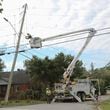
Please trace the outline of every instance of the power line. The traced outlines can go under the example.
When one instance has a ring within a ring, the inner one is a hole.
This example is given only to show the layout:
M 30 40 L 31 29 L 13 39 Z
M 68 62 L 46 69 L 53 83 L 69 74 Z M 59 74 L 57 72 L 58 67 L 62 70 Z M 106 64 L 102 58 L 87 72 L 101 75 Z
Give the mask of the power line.
M 41 46 L 43 47 L 46 47 L 59 44 L 71 42 L 79 40 L 82 40 L 87 38 L 89 37 L 81 37 L 83 38 L 79 38 L 71 40 L 60 42 L 55 43 L 46 45 Z M 102 35 L 110 34 L 110 32 L 106 32 L 108 33 L 103 33 L 95 35 L 94 37 Z M 27 49 L 19 51 L 19 53 L 22 52 L 24 52 L 32 49 L 33 48 L 28 48 L 30 49 Z M 8 52 L 3 54 L 3 55 L 8 54 L 15 53 L 15 51 L 11 51 L 13 52 Z M 1 55 L 2 55 L 2 54 L 1 53 Z
M 26 55 L 20 53 L 20 55 L 21 55 L 31 60 L 31 58 Z
M 53 40 L 65 38 L 75 36 L 86 34 L 89 32 L 82 32 L 78 34 L 72 34 L 68 35 L 60 36 L 60 38 L 56 37 L 58 38 L 51 39 Z
M 104 32 L 106 33 L 97 34 L 93 37 L 97 36 L 106 35 L 110 34 L 110 32 Z
M 0 37 L 6 37 L 10 36 L 13 37 L 11 36 L 16 34 L 7 34 L 5 35 L 1 35 Z
M 7 46 L 9 47 L 0 48 L 1 49 L 6 49 L 9 48 L 7 49 L 11 48 L 15 48 L 15 46 Z M 29 43 L 24 43 L 26 44 L 21 44 L 20 47 L 29 45 Z
M 55 17 L 60 16 L 73 16 L 70 14 L 60 14 L 54 15 L 50 15 L 46 14 L 48 15 L 44 14 L 46 15 L 42 14 L 32 13 L 27 14 L 29 15 L 33 15 L 42 16 L 50 16 L 48 17 L 57 16 Z
M 104 27 L 106 28 L 101 28 L 96 31 L 99 31 L 106 30 L 110 29 L 110 27 Z
M 11 52 L 6 52 L 0 53 L 0 56 L 7 54 L 9 55 L 10 54 L 15 53 L 15 51 L 9 51 Z M 19 52 L 19 53 L 27 51 L 25 50 L 21 50 L 17 52 Z
M 66 41 L 68 40 L 64 41 L 55 43 L 46 45 L 43 45 L 43 47 L 55 45 L 63 43 L 75 41 L 82 40 L 87 38 L 89 37 L 79 37 L 81 38 L 72 39 L 74 40 L 70 40 Z M 108 33 L 95 34 L 97 35 L 93 36 L 94 37 L 102 35 L 105 35 L 110 34 L 110 32 L 106 32 Z
M 69 40 L 68 40 L 61 42 L 54 43 L 46 45 L 43 45 L 43 47 L 48 46 L 55 45 L 63 43 L 75 41 L 85 39 L 89 37 L 79 37 L 81 38 L 77 38 L 72 40 L 73 39 Z M 61 38 L 65 38 L 75 36 L 75 35 L 78 36 L 76 35 L 87 34 L 85 33 L 87 32 L 83 33 L 73 35 L 69 35 L 61 36 Z M 96 34 L 94 37 L 102 35 L 105 35 L 110 34 L 110 32 L 106 32 L 104 33 Z M 103 28 L 98 30 L 98 31 L 108 29 L 110 29 L 109 27 L 107 28 Z M 19 45 L 21 46 L 26 46 L 30 44 L 28 43 L 24 44 Z M 4 47 L 7 48 L 14 48 L 16 46 L 10 46 L 8 47 Z M 2 48 L 0 48 L 0 49 L 4 49 Z M 24 36 L 25 36 L 25 35 L 24 34 Z
M 68 37 L 81 35 L 89 33 L 87 32 L 81 32 L 77 34 L 73 34 L 60 36 L 60 38 L 56 37 L 58 38 L 56 38 L 52 40 L 58 39 L 67 38 Z M 95 31 L 98 31 L 106 30 L 110 29 L 110 27 L 105 27 L 107 28 L 102 28 Z M 22 34 L 25 36 L 27 35 Z M 103 33 L 102 32 L 102 34 L 103 34 Z
M 74 40 L 70 40 L 66 41 L 68 40 L 61 42 L 53 43 L 51 44 L 41 46 L 44 47 L 55 45 L 63 43 L 76 41 L 78 40 L 82 40 L 87 38 L 89 37 L 79 37 L 81 38 L 72 39 Z M 94 36 L 94 37 L 102 35 L 110 34 L 110 32 L 105 33 L 97 34 Z M 28 43 L 24 44 L 20 45 L 21 46 L 25 46 L 30 44 Z M 12 48 L 16 46 L 9 46 L 11 47 L 6 47 L 8 48 Z M 2 48 L 0 48 L 0 49 L 4 49 Z M 71 36 L 72 36 L 72 35 L 71 34 Z M 70 37 L 70 36 L 69 35 L 69 37 Z

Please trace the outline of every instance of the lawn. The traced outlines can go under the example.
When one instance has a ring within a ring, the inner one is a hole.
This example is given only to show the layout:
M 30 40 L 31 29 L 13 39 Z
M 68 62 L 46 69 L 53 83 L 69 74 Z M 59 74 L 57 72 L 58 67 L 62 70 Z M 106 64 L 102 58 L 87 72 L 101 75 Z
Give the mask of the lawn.
M 103 110 L 110 110 L 110 99 L 109 101 L 105 101 L 100 104 L 100 108 Z
M 45 101 L 41 101 L 33 100 L 12 100 L 7 103 L 3 102 L 5 101 L 0 101 L 0 108 L 5 107 L 14 106 L 18 106 L 29 105 L 38 104 L 47 103 Z

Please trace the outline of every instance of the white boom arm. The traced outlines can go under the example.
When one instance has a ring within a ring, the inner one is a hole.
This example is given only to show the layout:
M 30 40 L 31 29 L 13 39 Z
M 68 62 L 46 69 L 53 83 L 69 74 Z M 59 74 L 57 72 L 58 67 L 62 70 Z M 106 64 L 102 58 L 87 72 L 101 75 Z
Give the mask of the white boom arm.
M 67 82 L 69 81 L 71 76 L 73 72 L 73 70 L 75 67 L 75 65 L 78 59 L 88 44 L 94 35 L 95 35 L 96 31 L 94 28 L 88 28 L 90 29 L 86 29 L 70 32 L 66 33 L 53 36 L 42 39 L 38 37 L 32 38 L 33 37 L 29 35 L 28 34 L 27 39 L 30 39 L 29 43 L 30 43 L 31 48 L 41 48 L 42 46 L 42 42 L 53 40 L 58 39 L 60 39 L 64 36 L 73 35 L 81 33 L 88 32 L 89 34 L 85 43 L 77 55 L 76 58 L 75 57 L 67 68 L 63 75 L 64 80 Z
M 91 28 L 92 29 L 82 30 L 80 32 L 88 31 L 89 33 L 89 34 L 86 41 L 81 49 L 77 55 L 72 61 L 68 67 L 67 68 L 63 75 L 63 77 L 66 83 L 68 83 L 73 72 L 73 70 L 75 67 L 75 65 L 78 59 L 84 50 L 91 40 L 94 35 L 95 35 L 96 31 L 95 29 Z

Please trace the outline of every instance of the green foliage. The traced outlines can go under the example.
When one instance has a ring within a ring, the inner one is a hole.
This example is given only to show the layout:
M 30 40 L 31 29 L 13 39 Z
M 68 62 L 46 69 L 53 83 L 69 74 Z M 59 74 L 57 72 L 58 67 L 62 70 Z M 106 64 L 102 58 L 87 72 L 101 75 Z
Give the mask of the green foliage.
M 56 55 L 55 58 L 51 59 L 50 59 L 47 57 L 46 57 L 43 59 L 39 58 L 35 56 L 30 60 L 26 60 L 25 63 L 26 70 L 29 75 L 30 75 L 31 79 L 31 86 L 32 90 L 37 91 L 39 91 L 39 95 L 43 97 L 45 97 L 45 90 L 47 86 L 50 86 L 52 90 L 55 82 L 60 82 L 63 78 L 63 74 L 65 70 L 71 62 L 73 59 L 74 58 L 70 55 L 64 55 L 64 53 L 60 53 Z M 79 77 L 84 74 L 85 70 L 85 68 L 81 66 L 84 64 L 80 61 L 78 61 L 74 70 L 75 71 L 74 74 L 75 74 L 73 78 Z
M 70 55 L 64 55 L 63 53 L 59 53 L 58 56 L 57 54 L 53 60 L 54 69 L 55 79 L 56 77 L 56 82 L 62 81 L 60 80 L 64 77 L 62 77 L 65 70 L 68 66 L 72 60 L 74 58 Z
M 2 5 L 3 0 L 1 0 L 0 3 L 0 12 L 1 14 L 3 10 Z
M 4 62 L 3 63 L 2 59 L 0 59 L 0 72 L 2 72 L 5 67 Z
M 101 93 L 104 94 L 106 93 L 106 89 L 105 88 L 110 85 L 110 67 L 102 67 L 104 68 L 95 69 L 93 72 L 93 74 L 91 74 L 91 78 L 94 78 L 99 79 L 100 83 Z
M 83 65 L 82 61 L 80 61 L 78 60 L 75 65 L 74 72 L 73 70 L 74 74 L 71 76 L 74 78 L 83 78 L 88 76 L 86 76 L 87 72 L 86 70 L 83 66 Z M 85 76 L 84 77 L 84 75 L 85 75 Z
M 60 54 L 56 55 L 54 59 L 50 59 L 47 57 L 46 57 L 43 59 L 37 58 L 39 57 L 33 56 L 34 57 L 30 60 L 26 60 L 25 63 L 26 70 L 29 74 L 31 76 L 32 80 L 37 79 L 37 82 L 42 81 L 48 85 L 49 84 L 53 84 L 51 83 L 62 81 L 60 80 L 64 77 L 62 77 L 65 70 L 71 62 L 73 59 L 74 58 L 70 55 L 65 55 L 62 53 L 58 53 Z M 83 65 L 82 61 L 77 61 L 74 71 L 74 78 L 79 77 L 84 74 L 86 70 L 85 69 L 83 66 Z

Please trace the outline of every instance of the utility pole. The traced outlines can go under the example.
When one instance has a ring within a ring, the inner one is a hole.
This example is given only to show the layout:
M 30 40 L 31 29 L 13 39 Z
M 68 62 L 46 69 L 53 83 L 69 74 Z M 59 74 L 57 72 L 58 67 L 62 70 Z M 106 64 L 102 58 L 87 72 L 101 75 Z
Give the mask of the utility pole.
M 91 66 L 91 74 L 95 73 L 94 72 L 94 63 L 92 61 Z
M 13 61 L 11 71 L 9 78 L 9 80 L 6 93 L 5 100 L 6 104 L 8 101 L 11 88 L 12 81 L 14 72 L 14 70 L 16 63 L 17 58 L 19 50 L 20 41 L 23 27 L 25 17 L 27 6 L 27 4 L 25 4 L 24 7 L 24 11 L 22 21 L 20 28 L 20 30 L 18 36 L 18 41 L 17 42 L 15 55 Z

